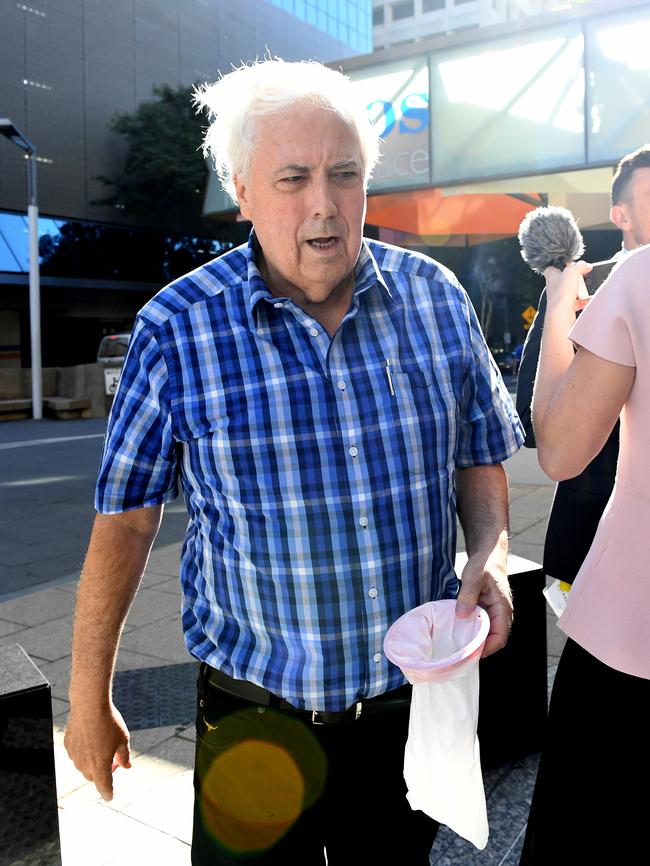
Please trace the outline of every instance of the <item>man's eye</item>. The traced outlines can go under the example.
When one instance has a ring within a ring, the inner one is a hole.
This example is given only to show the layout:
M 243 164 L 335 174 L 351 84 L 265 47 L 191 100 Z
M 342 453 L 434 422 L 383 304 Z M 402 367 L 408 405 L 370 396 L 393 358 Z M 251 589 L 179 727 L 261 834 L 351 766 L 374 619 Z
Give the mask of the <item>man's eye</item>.
M 356 179 L 358 176 L 358 171 L 344 171 L 342 172 L 338 172 L 336 175 L 339 179 L 346 180 Z
M 290 176 L 281 178 L 282 183 L 294 184 L 299 182 L 303 180 L 304 176 L 299 175 Z

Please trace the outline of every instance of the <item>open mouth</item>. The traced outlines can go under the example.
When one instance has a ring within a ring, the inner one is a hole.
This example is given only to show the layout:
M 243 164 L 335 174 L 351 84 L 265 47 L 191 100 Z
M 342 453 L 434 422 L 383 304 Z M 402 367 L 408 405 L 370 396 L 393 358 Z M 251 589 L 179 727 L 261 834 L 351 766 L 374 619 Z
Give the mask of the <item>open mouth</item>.
M 307 242 L 312 248 L 317 249 L 323 249 L 323 250 L 331 248 L 335 245 L 338 239 L 336 236 L 331 236 L 327 237 L 321 237 L 308 240 Z

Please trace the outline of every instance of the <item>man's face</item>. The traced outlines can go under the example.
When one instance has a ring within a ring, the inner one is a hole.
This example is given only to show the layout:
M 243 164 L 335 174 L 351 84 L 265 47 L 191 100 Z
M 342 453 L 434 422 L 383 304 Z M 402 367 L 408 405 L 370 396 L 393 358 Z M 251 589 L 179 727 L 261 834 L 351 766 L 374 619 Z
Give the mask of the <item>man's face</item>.
M 627 185 L 622 201 L 611 208 L 611 219 L 623 233 L 625 248 L 633 249 L 641 245 L 650 243 L 650 167 L 642 167 L 634 171 Z
M 347 310 L 352 288 L 352 273 L 360 251 L 365 210 L 365 191 L 363 165 L 357 136 L 335 112 L 303 102 L 282 115 L 258 119 L 250 169 L 247 177 L 236 176 L 235 183 L 242 216 L 252 221 L 264 258 L 261 270 L 273 294 L 292 298 L 297 304 L 317 318 L 344 307 L 341 317 Z

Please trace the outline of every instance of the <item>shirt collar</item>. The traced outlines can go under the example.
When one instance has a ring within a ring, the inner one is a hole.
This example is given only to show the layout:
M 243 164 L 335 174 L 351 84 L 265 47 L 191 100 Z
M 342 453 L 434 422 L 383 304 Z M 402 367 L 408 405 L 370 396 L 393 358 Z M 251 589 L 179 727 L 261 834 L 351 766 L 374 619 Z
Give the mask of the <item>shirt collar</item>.
M 248 312 L 250 324 L 253 328 L 257 328 L 257 318 L 256 309 L 261 300 L 274 301 L 285 300 L 272 295 L 260 272 L 256 262 L 256 255 L 260 249 L 253 227 L 250 233 L 247 245 L 243 249 L 247 266 Z M 377 285 L 383 289 L 387 298 L 393 302 L 393 297 L 387 285 L 376 261 L 365 240 L 363 240 L 359 256 L 354 269 L 355 286 L 353 295 L 355 299 L 363 293 Z

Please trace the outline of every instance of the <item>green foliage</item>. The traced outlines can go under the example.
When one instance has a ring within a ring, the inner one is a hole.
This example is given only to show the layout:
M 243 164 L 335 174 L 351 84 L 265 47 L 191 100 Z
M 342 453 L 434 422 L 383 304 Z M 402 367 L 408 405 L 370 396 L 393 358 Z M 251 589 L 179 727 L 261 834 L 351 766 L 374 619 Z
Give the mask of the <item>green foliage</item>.
M 98 203 L 122 206 L 128 215 L 164 218 L 178 209 L 199 218 L 207 176 L 207 168 L 200 149 L 203 135 L 202 118 L 194 113 L 191 98 L 191 88 L 162 85 L 153 88 L 154 99 L 141 103 L 133 113 L 117 113 L 111 121 L 111 129 L 126 139 L 128 152 L 121 174 L 113 178 L 99 177 L 101 181 L 113 190 L 114 194 Z

